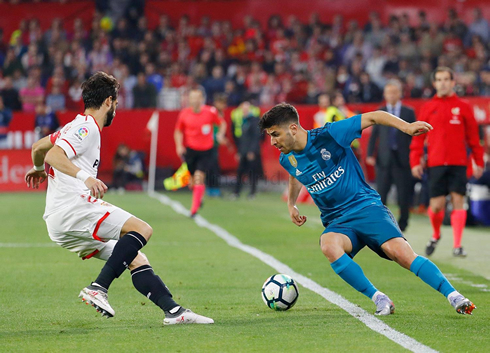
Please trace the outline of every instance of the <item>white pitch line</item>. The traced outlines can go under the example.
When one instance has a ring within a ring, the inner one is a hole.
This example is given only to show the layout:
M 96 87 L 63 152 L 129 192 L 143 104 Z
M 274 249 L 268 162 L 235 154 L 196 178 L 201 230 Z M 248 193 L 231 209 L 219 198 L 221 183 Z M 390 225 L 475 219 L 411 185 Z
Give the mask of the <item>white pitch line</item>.
M 437 351 L 392 328 L 371 314 L 347 300 L 340 295 L 320 285 L 309 278 L 297 273 L 285 264 L 279 261 L 272 256 L 254 247 L 244 244 L 237 238 L 222 228 L 209 222 L 198 214 L 194 219 L 199 227 L 207 228 L 229 245 L 245 252 L 257 258 L 280 273 L 288 274 L 304 287 L 318 294 L 331 303 L 336 305 L 363 323 L 369 328 L 378 333 L 386 337 L 399 345 L 413 352 L 437 352 Z M 156 198 L 163 204 L 169 206 L 177 212 L 185 216 L 190 216 L 189 211 L 180 203 L 171 199 L 165 195 L 154 193 L 149 193 L 150 197 Z
M 0 248 L 36 248 L 53 247 L 57 247 L 58 245 L 54 243 L 0 243 Z

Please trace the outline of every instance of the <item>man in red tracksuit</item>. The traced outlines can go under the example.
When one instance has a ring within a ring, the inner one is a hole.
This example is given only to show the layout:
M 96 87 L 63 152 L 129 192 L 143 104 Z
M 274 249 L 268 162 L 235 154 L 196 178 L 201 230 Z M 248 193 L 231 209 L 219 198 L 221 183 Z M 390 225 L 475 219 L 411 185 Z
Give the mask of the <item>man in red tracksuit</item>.
M 433 235 L 426 248 L 426 252 L 428 256 L 432 254 L 441 236 L 440 229 L 444 217 L 446 196 L 450 195 L 453 208 L 451 215 L 451 223 L 453 230 L 453 256 L 466 257 L 466 253 L 461 246 L 462 233 L 466 222 L 466 211 L 464 207 L 464 196 L 466 192 L 466 167 L 468 163 L 467 146 L 471 149 L 473 158 L 476 165 L 473 171 L 473 176 L 477 179 L 481 177 L 483 170 L 483 149 L 479 142 L 478 127 L 473 114 L 472 108 L 469 104 L 457 97 L 453 90 L 455 83 L 452 69 L 445 67 L 437 67 L 432 76 L 433 85 L 436 90 L 436 95 L 422 107 L 419 119 L 432 125 L 434 129 L 426 135 L 414 137 L 411 144 L 410 162 L 413 176 L 420 179 L 423 173 L 422 161 L 424 144 L 427 143 L 428 153 L 428 170 L 430 194 L 430 206 L 428 212 L 433 229 Z

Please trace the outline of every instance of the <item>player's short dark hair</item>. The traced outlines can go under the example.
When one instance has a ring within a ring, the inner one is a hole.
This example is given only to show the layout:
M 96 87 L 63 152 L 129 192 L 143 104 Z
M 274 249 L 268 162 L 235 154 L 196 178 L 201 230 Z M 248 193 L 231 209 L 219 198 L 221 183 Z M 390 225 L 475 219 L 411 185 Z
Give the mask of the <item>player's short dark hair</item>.
M 112 97 L 114 100 L 117 99 L 118 92 L 120 85 L 116 79 L 113 76 L 101 71 L 94 74 L 88 79 L 82 83 L 81 87 L 82 89 L 82 96 L 85 108 L 86 109 L 99 109 L 103 103 L 108 97 Z
M 286 103 L 280 103 L 275 106 L 265 113 L 260 120 L 259 125 L 261 131 L 277 125 L 278 126 L 290 123 L 294 123 L 299 124 L 299 116 L 297 111 L 295 107 L 290 104 Z
M 434 82 L 435 82 L 435 78 L 437 73 L 442 72 L 448 72 L 450 75 L 451 80 L 454 80 L 454 72 L 451 68 L 443 66 L 439 66 L 432 72 L 431 77 L 431 81 Z

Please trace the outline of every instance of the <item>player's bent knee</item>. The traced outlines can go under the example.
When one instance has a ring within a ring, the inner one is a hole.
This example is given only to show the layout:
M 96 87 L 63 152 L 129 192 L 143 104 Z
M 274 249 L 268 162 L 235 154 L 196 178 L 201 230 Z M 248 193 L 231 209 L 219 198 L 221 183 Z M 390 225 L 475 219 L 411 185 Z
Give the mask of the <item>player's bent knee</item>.
M 321 239 L 321 250 L 324 255 L 328 258 L 330 262 L 334 262 L 336 260 L 345 253 L 342 244 L 341 239 L 337 238 L 336 233 L 325 233 Z
M 410 269 L 410 265 L 417 256 L 413 251 L 411 247 L 404 240 L 400 238 L 400 240 L 396 239 L 395 241 L 388 242 L 383 244 L 382 248 L 386 255 L 391 259 L 400 265 L 405 268 Z
M 147 241 L 150 239 L 153 233 L 153 229 L 152 228 L 149 224 L 145 223 L 143 228 L 144 228 L 141 234 L 144 236 Z

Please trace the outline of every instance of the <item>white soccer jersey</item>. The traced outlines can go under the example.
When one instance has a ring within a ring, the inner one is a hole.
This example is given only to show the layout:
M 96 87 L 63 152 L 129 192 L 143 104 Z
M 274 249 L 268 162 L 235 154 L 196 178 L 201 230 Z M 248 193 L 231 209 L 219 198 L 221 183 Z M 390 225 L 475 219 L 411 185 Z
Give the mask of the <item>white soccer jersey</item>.
M 100 159 L 100 146 L 101 142 L 100 129 L 96 121 L 92 116 L 79 114 L 74 120 L 66 125 L 59 131 L 51 135 L 50 138 L 52 143 L 62 148 L 72 163 L 83 170 L 89 173 L 92 177 L 96 178 Z M 50 215 L 64 208 L 68 208 L 76 203 L 76 198 L 80 198 L 83 195 L 90 195 L 90 190 L 86 187 L 85 183 L 78 179 L 62 173 L 55 168 L 51 167 L 48 174 L 48 187 L 47 191 L 45 212 L 43 218 L 45 219 Z

